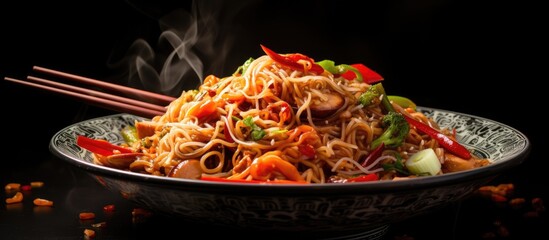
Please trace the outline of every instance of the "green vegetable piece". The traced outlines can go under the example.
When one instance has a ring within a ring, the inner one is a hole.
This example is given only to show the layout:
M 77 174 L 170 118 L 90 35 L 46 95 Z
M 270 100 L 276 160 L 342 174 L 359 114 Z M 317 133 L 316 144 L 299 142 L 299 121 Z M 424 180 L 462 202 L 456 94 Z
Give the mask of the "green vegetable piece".
M 341 71 L 341 69 L 340 69 L 335 66 L 335 62 L 330 60 L 323 60 L 319 62 L 316 63 L 318 64 L 327 71 L 333 74 L 339 74 Z
M 262 130 L 252 130 L 251 134 L 252 140 L 257 141 L 262 139 L 266 134 L 266 132 Z
M 394 163 L 388 163 L 382 164 L 383 169 L 386 171 L 394 170 L 397 172 L 406 176 L 410 175 L 410 174 L 404 166 L 404 164 L 401 156 L 397 154 L 395 154 L 396 159 Z
M 365 107 L 369 106 L 375 103 L 377 98 L 378 100 L 381 96 L 381 103 L 387 112 L 393 112 L 395 111 L 387 96 L 383 87 L 381 83 L 377 83 L 375 84 L 370 86 L 367 91 L 360 95 L 358 99 L 358 102 Z
M 247 69 L 251 64 L 254 60 L 255 59 L 251 57 L 246 61 L 245 61 L 243 65 L 239 66 L 235 72 L 235 74 L 238 73 L 243 74 L 245 73 Z
M 362 74 L 359 70 L 352 66 L 345 64 L 335 65 L 335 62 L 330 60 L 323 60 L 321 61 L 316 63 L 322 67 L 325 70 L 333 74 L 342 74 L 348 71 L 351 71 L 355 73 L 358 81 L 362 81 L 363 79 Z
M 124 140 L 128 145 L 132 145 L 139 140 L 135 126 L 128 125 L 121 130 L 121 134 Z
M 365 107 L 372 105 L 376 99 L 378 99 L 381 94 L 377 89 L 375 86 L 377 85 L 373 85 L 369 87 L 367 91 L 360 95 L 358 99 L 358 102 Z
M 416 110 L 416 105 L 413 101 L 408 98 L 400 96 L 390 95 L 388 95 L 388 100 L 395 103 L 404 108 L 411 108 L 414 110 Z
M 251 128 L 251 136 L 252 140 L 257 141 L 262 139 L 266 134 L 266 132 L 260 127 L 256 125 L 251 116 L 249 116 L 245 118 L 244 117 L 243 121 L 245 125 Z
M 251 116 L 249 116 L 247 117 L 242 120 L 245 125 L 252 128 L 253 129 L 256 125 Z
M 425 175 L 427 174 L 432 176 L 436 175 L 440 172 L 441 168 L 441 164 L 436 154 L 432 148 L 426 148 L 412 155 L 405 163 L 406 166 L 410 173 L 417 175 Z
M 409 124 L 406 120 L 402 114 L 392 111 L 385 115 L 382 119 L 382 124 L 385 128 L 385 131 L 376 139 L 372 141 L 371 146 L 372 148 L 376 148 L 379 144 L 384 143 L 386 147 L 390 148 L 394 148 L 400 146 L 405 140 L 409 132 L 410 128 Z

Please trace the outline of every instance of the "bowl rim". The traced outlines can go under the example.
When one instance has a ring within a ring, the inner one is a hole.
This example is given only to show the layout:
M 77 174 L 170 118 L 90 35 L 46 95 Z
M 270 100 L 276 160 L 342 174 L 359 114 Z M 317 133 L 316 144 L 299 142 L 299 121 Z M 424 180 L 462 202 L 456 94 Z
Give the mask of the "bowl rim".
M 436 108 L 417 106 L 418 110 L 444 112 L 484 120 L 507 128 L 520 136 L 525 142 L 522 148 L 509 155 L 505 156 L 497 162 L 480 168 L 434 176 L 400 180 L 368 182 L 316 184 L 259 184 L 215 182 L 187 179 L 171 178 L 127 171 L 99 165 L 72 156 L 56 148 L 54 141 L 59 135 L 71 128 L 83 123 L 106 118 L 114 118 L 122 116 L 127 116 L 145 119 L 131 114 L 121 113 L 87 119 L 64 127 L 53 135 L 49 144 L 49 149 L 55 156 L 72 165 L 82 169 L 93 175 L 130 181 L 143 184 L 158 185 L 175 189 L 183 189 L 204 192 L 228 192 L 241 191 L 245 192 L 252 191 L 263 194 L 276 193 L 316 195 L 324 195 L 328 193 L 355 193 L 359 190 L 363 193 L 376 193 L 402 191 L 410 191 L 418 189 L 433 188 L 444 186 L 449 186 L 466 182 L 474 182 L 480 179 L 489 180 L 524 162 L 531 151 L 531 142 L 525 134 L 506 124 L 486 118 L 470 114 Z

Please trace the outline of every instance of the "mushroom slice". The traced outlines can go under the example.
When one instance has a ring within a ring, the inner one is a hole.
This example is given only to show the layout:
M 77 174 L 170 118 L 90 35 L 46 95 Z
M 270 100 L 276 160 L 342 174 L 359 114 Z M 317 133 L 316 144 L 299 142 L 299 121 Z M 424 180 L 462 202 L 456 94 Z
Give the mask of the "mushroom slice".
M 312 116 L 316 118 L 323 118 L 331 115 L 335 113 L 343 107 L 345 101 L 342 96 L 338 94 L 334 94 L 330 93 L 331 94 L 327 94 L 323 95 L 328 99 L 324 100 L 316 100 L 312 102 L 311 103 L 310 107 Z
M 168 177 L 182 178 L 187 179 L 200 179 L 203 172 L 199 161 L 195 159 L 189 159 L 191 160 L 186 160 L 182 161 L 173 168 L 172 168 L 168 174 Z

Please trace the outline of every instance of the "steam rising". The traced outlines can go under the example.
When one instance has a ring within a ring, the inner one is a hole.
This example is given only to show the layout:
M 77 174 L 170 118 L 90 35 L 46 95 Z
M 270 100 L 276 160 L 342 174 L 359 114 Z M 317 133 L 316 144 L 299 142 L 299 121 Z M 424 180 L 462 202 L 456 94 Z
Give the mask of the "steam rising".
M 161 33 L 154 49 L 145 39 L 136 39 L 128 49 L 123 59 L 111 65 L 123 69 L 127 78 L 127 85 L 133 87 L 178 97 L 183 90 L 194 89 L 200 85 L 206 74 L 222 74 L 225 61 L 233 43 L 234 27 L 230 25 L 231 21 L 241 8 L 238 4 L 230 2 L 230 6 L 223 1 L 213 3 L 209 1 L 193 1 L 191 12 L 183 9 L 176 9 L 158 20 Z M 219 26 L 223 23 L 223 29 Z

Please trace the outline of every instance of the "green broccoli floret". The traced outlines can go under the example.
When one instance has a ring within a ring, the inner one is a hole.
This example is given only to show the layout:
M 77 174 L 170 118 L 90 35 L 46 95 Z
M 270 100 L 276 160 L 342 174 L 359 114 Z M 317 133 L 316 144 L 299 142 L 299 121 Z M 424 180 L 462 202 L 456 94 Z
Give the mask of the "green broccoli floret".
M 376 83 L 368 88 L 366 92 L 365 92 L 359 96 L 358 101 L 362 106 L 366 107 L 381 102 L 381 103 L 387 112 L 393 112 L 395 111 L 387 96 L 383 87 L 381 83 Z
M 371 147 L 374 149 L 383 142 L 386 147 L 392 148 L 400 146 L 405 140 L 409 132 L 410 128 L 409 124 L 401 113 L 390 111 L 382 118 L 382 125 L 386 130 L 376 139 L 371 143 Z

